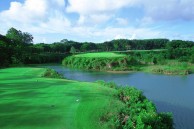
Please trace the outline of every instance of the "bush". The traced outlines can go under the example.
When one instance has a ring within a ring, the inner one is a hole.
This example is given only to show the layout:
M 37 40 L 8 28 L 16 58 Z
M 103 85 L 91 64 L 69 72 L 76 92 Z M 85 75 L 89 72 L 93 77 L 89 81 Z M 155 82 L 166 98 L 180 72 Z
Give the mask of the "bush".
M 123 88 L 119 89 L 119 93 L 118 95 L 121 100 L 125 103 L 125 107 L 121 110 L 119 117 L 117 119 L 120 123 L 118 127 L 119 128 L 129 129 L 133 128 L 142 129 L 172 129 L 173 127 L 173 123 L 172 114 L 166 113 L 168 114 L 162 113 L 163 114 L 158 114 L 156 110 L 155 105 L 144 96 L 141 91 L 137 90 L 136 88 L 130 87 L 125 87 L 127 88 Z
M 118 89 L 118 93 L 117 98 L 121 100 L 123 102 L 124 106 L 123 105 L 121 109 L 118 108 L 118 110 L 116 114 L 111 112 L 111 110 L 107 112 L 103 115 L 102 120 L 111 123 L 110 125 L 111 125 L 117 129 L 135 129 L 133 128 L 140 129 L 173 129 L 173 121 L 172 114 L 170 113 L 157 113 L 157 111 L 155 105 L 144 96 L 143 93 L 135 88 L 131 87 L 121 87 L 123 88 L 118 87 L 115 83 L 111 82 L 106 83 L 105 81 L 98 81 L 96 82 L 104 86 L 116 88 Z M 114 114 L 115 115 L 110 117 L 110 114 Z
M 46 69 L 46 70 L 42 76 L 43 77 L 52 78 L 56 78 L 60 79 L 64 78 L 63 75 L 60 74 L 52 69 Z

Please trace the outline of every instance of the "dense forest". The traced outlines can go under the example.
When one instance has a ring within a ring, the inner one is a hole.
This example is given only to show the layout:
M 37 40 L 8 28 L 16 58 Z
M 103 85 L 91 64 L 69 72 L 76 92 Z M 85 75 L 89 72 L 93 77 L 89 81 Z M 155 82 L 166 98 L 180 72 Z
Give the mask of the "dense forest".
M 171 41 L 167 39 L 156 39 L 134 40 L 122 39 L 107 41 L 103 43 L 79 42 L 72 41 L 65 39 L 61 40 L 60 42 L 56 42 L 51 44 L 47 44 L 43 43 L 33 44 L 33 36 L 29 33 L 18 30 L 14 28 L 10 28 L 5 35 L 0 35 L 0 55 L 1 53 L 0 60 L 0 67 L 6 67 L 12 65 L 28 64 L 51 63 L 61 62 L 63 58 L 70 54 L 86 52 L 95 52 L 120 51 L 121 53 L 124 51 L 130 53 L 130 50 L 147 50 L 162 49 L 166 51 L 161 52 L 156 56 L 160 56 L 160 61 L 162 61 L 164 57 L 166 59 L 178 59 L 182 61 L 185 61 L 194 63 L 194 42 L 192 41 L 173 40 Z M 150 56 L 154 55 L 147 55 L 146 58 L 150 59 Z M 140 53 L 135 53 L 134 55 L 138 56 Z M 153 60 L 155 58 L 151 58 Z M 143 55 L 139 56 L 142 57 Z

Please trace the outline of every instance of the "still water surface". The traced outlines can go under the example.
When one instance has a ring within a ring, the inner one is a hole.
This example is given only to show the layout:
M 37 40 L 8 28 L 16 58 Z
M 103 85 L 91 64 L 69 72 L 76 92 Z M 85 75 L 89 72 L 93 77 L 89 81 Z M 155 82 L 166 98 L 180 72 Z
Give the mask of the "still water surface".
M 119 85 L 128 85 L 133 86 L 143 91 L 146 97 L 154 102 L 157 108 L 158 112 L 172 112 L 173 114 L 175 126 L 176 129 L 194 129 L 194 74 L 186 76 L 174 76 L 162 75 L 146 73 L 139 72 L 131 73 L 119 73 L 119 74 L 103 72 L 93 72 L 89 71 L 75 70 L 63 67 L 64 66 L 46 66 L 54 69 L 65 76 L 65 78 L 73 80 L 93 82 L 97 80 L 113 81 Z

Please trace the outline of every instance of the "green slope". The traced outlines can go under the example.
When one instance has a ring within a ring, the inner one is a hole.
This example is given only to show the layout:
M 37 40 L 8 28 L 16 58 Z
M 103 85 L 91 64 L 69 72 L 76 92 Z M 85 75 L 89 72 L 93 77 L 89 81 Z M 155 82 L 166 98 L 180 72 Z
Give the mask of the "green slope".
M 73 81 L 62 79 L 55 79 L 45 78 L 41 77 L 45 70 L 41 68 L 10 68 L 0 70 L 0 128 L 3 129 L 92 129 L 105 128 L 105 126 L 99 124 L 99 117 L 103 112 L 105 107 L 116 99 L 112 96 L 118 91 L 104 87 L 103 87 L 98 84 L 94 83 L 81 82 Z

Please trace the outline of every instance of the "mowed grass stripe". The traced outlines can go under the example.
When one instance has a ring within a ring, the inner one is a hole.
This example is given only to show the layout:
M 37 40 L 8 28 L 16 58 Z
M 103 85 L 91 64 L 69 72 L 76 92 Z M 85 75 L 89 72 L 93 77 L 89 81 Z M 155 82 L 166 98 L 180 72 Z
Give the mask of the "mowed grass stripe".
M 104 87 L 103 87 L 98 84 L 94 83 L 80 82 L 62 79 L 58 79 L 42 78 L 41 75 L 45 70 L 40 68 L 11 68 L 0 70 L 0 99 L 1 97 L 0 106 L 0 128 L 3 129 L 92 129 L 105 128 L 99 124 L 99 117 L 103 110 L 109 103 L 110 101 L 114 101 L 113 95 L 118 91 Z

